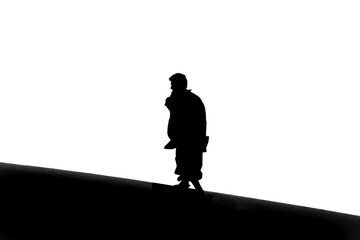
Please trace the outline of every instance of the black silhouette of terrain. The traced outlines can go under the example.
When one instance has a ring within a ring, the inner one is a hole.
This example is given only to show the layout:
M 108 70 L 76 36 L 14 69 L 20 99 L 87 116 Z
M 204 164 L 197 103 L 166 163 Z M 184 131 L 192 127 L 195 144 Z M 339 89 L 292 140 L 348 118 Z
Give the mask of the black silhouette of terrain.
M 211 192 L 205 192 L 205 196 L 192 189 L 182 190 L 172 186 L 97 175 L 42 168 L 0 163 L 0 240 L 37 239 L 172 239 L 209 239 L 214 237 L 220 239 L 310 239 L 360 239 L 360 217 L 351 215 L 247 198 Z

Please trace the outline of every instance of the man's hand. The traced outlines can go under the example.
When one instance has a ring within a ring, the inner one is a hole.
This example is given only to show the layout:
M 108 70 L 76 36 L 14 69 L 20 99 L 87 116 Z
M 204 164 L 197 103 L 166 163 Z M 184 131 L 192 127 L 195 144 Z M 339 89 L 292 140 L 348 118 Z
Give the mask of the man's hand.
M 175 149 L 176 147 L 176 145 L 174 141 L 170 140 L 165 146 L 164 148 L 167 149 Z

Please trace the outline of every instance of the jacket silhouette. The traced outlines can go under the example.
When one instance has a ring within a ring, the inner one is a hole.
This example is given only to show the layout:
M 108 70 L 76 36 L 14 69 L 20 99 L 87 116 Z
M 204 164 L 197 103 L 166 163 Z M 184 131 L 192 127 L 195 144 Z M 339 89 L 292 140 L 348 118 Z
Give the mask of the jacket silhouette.
M 191 181 L 197 189 L 202 190 L 198 182 L 202 178 L 202 174 L 201 170 L 202 166 L 203 152 L 206 152 L 206 148 L 208 140 L 206 133 L 206 114 L 205 107 L 201 99 L 197 95 L 186 89 L 187 87 L 187 80 L 184 74 L 177 73 L 170 77 L 172 92 L 170 96 L 166 100 L 165 106 L 170 110 L 170 117 L 167 130 L 170 141 L 165 147 L 167 149 L 176 149 L 176 165 L 175 174 L 179 175 L 178 180 L 183 181 L 178 185 L 186 188 L 189 186 L 188 182 Z

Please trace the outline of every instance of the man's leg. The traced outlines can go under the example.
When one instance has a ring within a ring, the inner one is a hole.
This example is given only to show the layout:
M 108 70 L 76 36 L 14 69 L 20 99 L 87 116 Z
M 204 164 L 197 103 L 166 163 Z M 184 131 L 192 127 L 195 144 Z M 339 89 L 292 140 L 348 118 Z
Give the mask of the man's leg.
M 196 190 L 202 192 L 203 192 L 203 190 L 198 180 L 191 180 L 191 182 Z
M 175 159 L 176 163 L 175 174 L 179 175 L 180 176 L 176 179 L 181 182 L 184 178 L 185 171 L 184 160 L 187 157 L 183 154 L 185 153 L 183 149 L 184 148 L 178 147 L 176 149 L 176 155 Z

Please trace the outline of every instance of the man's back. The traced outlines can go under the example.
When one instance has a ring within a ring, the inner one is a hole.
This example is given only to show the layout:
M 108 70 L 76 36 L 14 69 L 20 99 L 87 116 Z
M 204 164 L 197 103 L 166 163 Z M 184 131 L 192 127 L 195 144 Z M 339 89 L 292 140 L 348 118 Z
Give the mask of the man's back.
M 205 108 L 203 103 L 200 98 L 189 90 L 186 90 L 181 92 L 173 92 L 167 102 L 170 112 L 170 116 L 168 132 L 170 138 L 175 140 L 179 142 L 191 142 L 198 141 L 206 136 L 206 117 Z

